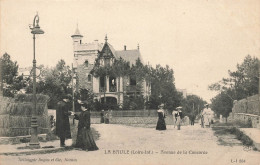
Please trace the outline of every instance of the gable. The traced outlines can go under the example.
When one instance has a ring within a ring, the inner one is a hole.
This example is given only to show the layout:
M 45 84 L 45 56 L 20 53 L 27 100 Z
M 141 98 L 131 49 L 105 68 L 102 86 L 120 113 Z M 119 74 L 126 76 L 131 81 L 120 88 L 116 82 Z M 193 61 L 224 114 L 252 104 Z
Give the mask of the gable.
M 99 58 L 116 58 L 115 56 L 115 52 L 114 54 L 112 49 L 111 51 L 111 46 L 107 43 L 105 43 L 100 53 L 99 54 Z

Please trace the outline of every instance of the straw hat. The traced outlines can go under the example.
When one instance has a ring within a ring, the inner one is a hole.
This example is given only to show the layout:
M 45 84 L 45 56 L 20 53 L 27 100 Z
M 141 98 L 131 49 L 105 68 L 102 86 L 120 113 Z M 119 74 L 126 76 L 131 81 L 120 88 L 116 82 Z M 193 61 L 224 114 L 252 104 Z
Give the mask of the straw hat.
M 159 107 L 164 107 L 164 104 L 160 104 Z
M 77 100 L 78 103 L 82 105 L 84 104 L 88 104 L 88 102 L 87 101 Z

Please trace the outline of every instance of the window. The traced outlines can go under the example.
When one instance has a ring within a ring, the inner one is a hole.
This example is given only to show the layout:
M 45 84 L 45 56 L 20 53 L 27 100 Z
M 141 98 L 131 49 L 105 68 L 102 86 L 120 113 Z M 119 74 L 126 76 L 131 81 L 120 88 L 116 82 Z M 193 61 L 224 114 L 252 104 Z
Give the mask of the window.
M 134 78 L 130 78 L 130 86 L 135 86 L 136 84 L 136 80 Z
M 102 77 L 100 77 L 100 87 L 105 87 L 105 82 L 106 80 L 104 76 Z
M 102 59 L 100 59 L 100 65 L 103 66 L 104 66 L 104 60 Z
M 88 75 L 88 82 L 91 82 L 91 75 Z
M 87 66 L 88 68 L 89 63 L 87 59 L 84 63 L 86 68 Z
M 110 59 L 108 58 L 109 59 L 105 59 L 105 66 L 110 66 Z

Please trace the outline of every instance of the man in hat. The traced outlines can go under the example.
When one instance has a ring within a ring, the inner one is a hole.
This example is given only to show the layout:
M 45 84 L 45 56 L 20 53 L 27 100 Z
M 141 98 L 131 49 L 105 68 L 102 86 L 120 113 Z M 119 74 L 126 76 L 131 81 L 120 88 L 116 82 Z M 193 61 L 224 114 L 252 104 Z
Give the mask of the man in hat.
M 69 106 L 68 104 L 71 98 L 69 95 L 67 95 L 63 97 L 63 100 L 62 100 L 57 103 L 56 116 L 56 134 L 60 139 L 60 145 L 61 147 L 65 147 L 65 139 L 69 139 L 71 138 L 70 125 L 69 121 L 69 117 L 71 114 L 71 112 L 69 112 Z

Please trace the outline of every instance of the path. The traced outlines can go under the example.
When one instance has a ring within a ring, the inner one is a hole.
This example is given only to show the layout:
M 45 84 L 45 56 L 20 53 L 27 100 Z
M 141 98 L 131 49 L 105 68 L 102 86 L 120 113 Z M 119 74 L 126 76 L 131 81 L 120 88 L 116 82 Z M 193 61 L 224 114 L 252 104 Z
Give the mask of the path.
M 65 163 L 72 164 L 85 164 L 103 164 L 101 165 L 109 164 L 113 165 L 118 164 L 145 164 L 149 165 L 158 164 L 180 164 L 184 165 L 189 164 L 201 164 L 199 165 L 208 164 L 241 164 L 260 165 L 260 152 L 251 150 L 252 151 L 244 151 L 242 146 L 233 146 L 233 147 L 218 145 L 217 137 L 213 135 L 213 131 L 209 128 L 200 129 L 199 125 L 191 126 L 185 126 L 179 131 L 173 128 L 173 126 L 168 126 L 166 131 L 157 131 L 153 128 L 130 127 L 130 126 L 117 125 L 95 124 L 97 125 L 92 125 L 101 135 L 100 139 L 96 142 L 100 150 L 92 152 L 79 151 L 75 150 L 66 152 L 39 155 L 17 156 L 5 156 L 0 159 L 5 161 L 0 163 L 1 165 L 6 164 L 25 163 L 30 164 L 28 161 L 32 159 L 39 159 L 46 160 L 46 163 L 57 164 L 61 164 Z M 36 164 L 39 160 L 36 161 L 31 164 Z M 179 150 L 182 154 L 177 154 Z M 62 163 L 57 160 L 62 159 Z M 69 161 L 65 161 L 65 157 Z M 54 158 L 54 162 L 50 161 Z

